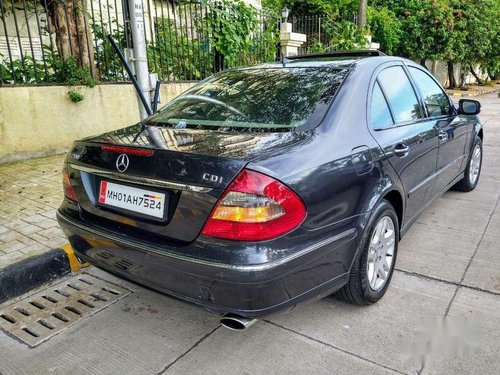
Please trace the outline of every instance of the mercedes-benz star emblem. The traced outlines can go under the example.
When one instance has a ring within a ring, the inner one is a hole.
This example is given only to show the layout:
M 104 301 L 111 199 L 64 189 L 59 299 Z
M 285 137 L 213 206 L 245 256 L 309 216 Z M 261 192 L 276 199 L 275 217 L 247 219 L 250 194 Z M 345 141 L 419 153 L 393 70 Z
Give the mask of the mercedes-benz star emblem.
M 125 172 L 127 169 L 129 165 L 129 159 L 127 155 L 126 154 L 122 154 L 118 156 L 116 163 L 116 167 L 119 172 Z

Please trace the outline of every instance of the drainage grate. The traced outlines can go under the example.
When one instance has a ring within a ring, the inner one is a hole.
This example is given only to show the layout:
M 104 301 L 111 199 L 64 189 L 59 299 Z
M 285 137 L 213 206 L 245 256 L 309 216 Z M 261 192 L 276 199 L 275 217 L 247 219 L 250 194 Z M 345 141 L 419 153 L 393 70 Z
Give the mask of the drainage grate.
M 32 347 L 36 346 L 68 327 L 84 318 L 97 312 L 131 293 L 129 290 L 93 277 L 87 274 L 81 274 L 68 279 L 14 304 L 4 307 L 0 307 L 0 328 L 21 340 Z

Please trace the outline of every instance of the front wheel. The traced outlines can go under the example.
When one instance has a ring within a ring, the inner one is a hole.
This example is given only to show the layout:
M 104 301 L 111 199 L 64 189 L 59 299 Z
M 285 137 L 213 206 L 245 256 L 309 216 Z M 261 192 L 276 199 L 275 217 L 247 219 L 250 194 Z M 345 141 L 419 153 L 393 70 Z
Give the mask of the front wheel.
M 367 305 L 377 302 L 385 293 L 389 286 L 394 269 L 398 247 L 399 233 L 398 219 L 395 211 L 392 205 L 387 201 L 383 200 L 377 206 L 373 212 L 352 266 L 348 283 L 338 292 L 341 297 L 348 302 L 359 305 Z
M 461 180 L 453 186 L 453 189 L 464 192 L 469 192 L 475 189 L 479 180 L 481 170 L 482 162 L 482 141 L 480 137 L 476 137 L 474 144 L 467 166 L 465 170 L 465 174 L 462 180 Z

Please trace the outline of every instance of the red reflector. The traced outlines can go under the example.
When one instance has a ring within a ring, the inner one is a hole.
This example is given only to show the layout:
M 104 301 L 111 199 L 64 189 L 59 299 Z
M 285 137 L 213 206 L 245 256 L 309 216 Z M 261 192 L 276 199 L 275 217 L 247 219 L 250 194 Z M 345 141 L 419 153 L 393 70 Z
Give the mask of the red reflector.
M 306 207 L 300 198 L 290 189 L 280 182 L 266 175 L 250 170 L 242 170 L 228 187 L 217 203 L 203 229 L 202 234 L 208 236 L 236 240 L 251 241 L 268 240 L 284 234 L 296 228 L 304 219 L 306 215 Z
M 102 145 L 101 148 L 102 150 L 112 152 L 123 154 L 142 156 L 151 156 L 155 153 L 154 152 L 153 150 L 149 150 L 137 148 L 124 147 L 120 146 Z
M 65 197 L 71 200 L 76 202 L 78 200 L 76 194 L 76 193 L 70 182 L 69 174 L 65 171 L 63 171 L 63 185 L 64 193 Z

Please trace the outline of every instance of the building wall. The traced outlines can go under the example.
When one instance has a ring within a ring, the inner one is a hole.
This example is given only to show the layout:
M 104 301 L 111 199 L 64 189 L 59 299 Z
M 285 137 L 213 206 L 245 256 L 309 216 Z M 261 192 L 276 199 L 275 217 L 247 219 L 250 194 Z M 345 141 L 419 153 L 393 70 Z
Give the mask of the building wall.
M 108 85 L 99 85 L 93 88 L 81 87 L 76 88 L 85 95 L 85 99 L 78 103 L 71 102 L 67 94 L 70 88 L 63 86 L 43 86 L 5 87 L 0 88 L 0 163 L 63 152 L 70 146 L 73 140 L 117 129 L 136 123 L 139 119 L 138 103 L 135 91 L 132 84 L 110 84 Z M 189 88 L 194 83 L 170 83 L 161 85 L 162 105 Z
M 448 70 L 447 63 L 448 62 L 439 60 L 438 61 L 426 60 L 426 66 L 427 68 L 445 88 L 449 86 Z M 455 80 L 459 85 L 461 81 L 462 68 L 460 62 L 454 65 Z M 464 84 L 468 85 L 477 83 L 475 78 L 467 69 L 464 73 Z M 479 64 L 474 67 L 474 68 L 478 75 L 483 79 L 487 80 L 488 76 L 480 72 Z M 415 62 L 419 63 L 418 61 Z

